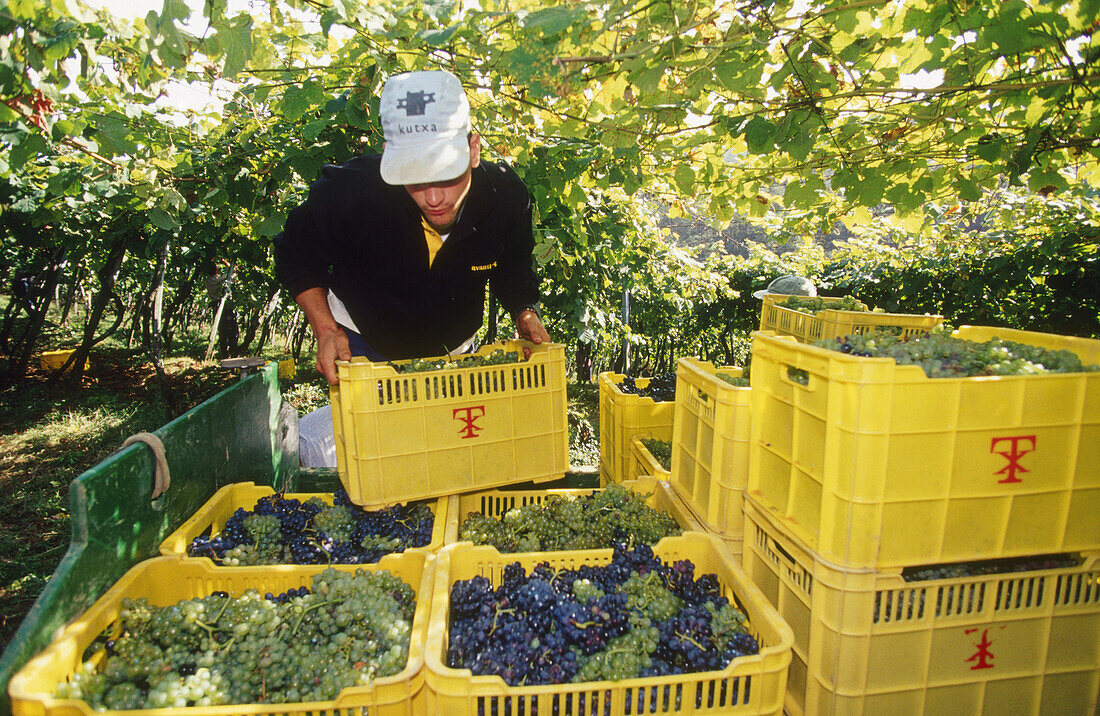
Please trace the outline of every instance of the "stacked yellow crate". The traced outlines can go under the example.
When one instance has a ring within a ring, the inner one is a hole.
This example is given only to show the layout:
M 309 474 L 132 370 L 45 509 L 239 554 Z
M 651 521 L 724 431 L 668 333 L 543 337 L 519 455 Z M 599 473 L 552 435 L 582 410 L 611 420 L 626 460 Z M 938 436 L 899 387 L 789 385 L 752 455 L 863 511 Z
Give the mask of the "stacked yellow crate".
M 912 336 L 925 333 L 943 324 L 943 319 L 940 315 L 892 313 L 868 310 L 867 305 L 856 300 L 857 310 L 846 310 L 829 306 L 847 305 L 842 297 L 816 297 L 811 299 L 778 295 L 765 295 L 762 301 L 760 331 L 773 331 L 779 335 L 789 335 L 806 342 L 862 334 L 874 330 L 888 328 L 896 330 L 903 336 Z M 824 307 L 813 313 L 783 304 L 792 298 L 819 303 Z
M 631 440 L 635 437 L 649 437 L 667 441 L 672 439 L 674 415 L 674 401 L 657 401 L 650 397 L 622 392 L 620 387 L 627 376 L 610 372 L 599 373 L 600 467 L 601 483 L 605 485 L 624 481 L 639 476 L 631 474 Z M 652 380 L 648 376 L 634 379 L 635 386 L 644 390 Z
M 897 365 L 892 359 L 855 357 L 761 331 L 754 335 L 749 482 L 745 505 L 744 567 L 795 631 L 787 707 L 791 713 L 951 713 L 1092 714 L 1100 691 L 1100 415 L 1100 373 L 928 379 L 920 367 Z M 962 327 L 954 335 L 979 342 L 994 338 L 1072 351 L 1086 363 L 1100 363 L 1100 342 L 1004 329 Z
M 669 482 L 707 530 L 720 537 L 736 559 L 740 559 L 743 539 L 742 495 L 747 485 L 749 456 L 750 387 L 735 385 L 728 381 L 741 378 L 743 371 L 740 367 L 717 367 L 705 361 L 687 357 L 678 360 L 675 414 Z

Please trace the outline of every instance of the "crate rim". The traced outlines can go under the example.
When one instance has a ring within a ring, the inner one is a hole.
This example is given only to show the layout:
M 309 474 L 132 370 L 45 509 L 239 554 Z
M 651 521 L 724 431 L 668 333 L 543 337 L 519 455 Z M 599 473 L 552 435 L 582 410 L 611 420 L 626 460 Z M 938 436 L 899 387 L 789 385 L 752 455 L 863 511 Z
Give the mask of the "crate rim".
M 1076 375 L 1088 375 L 1090 372 L 1049 372 L 1021 375 L 1007 375 L 969 376 L 934 378 L 929 377 L 920 366 L 900 364 L 892 357 L 855 356 L 836 350 L 802 342 L 793 336 L 781 334 L 771 330 L 755 330 L 750 333 L 750 338 L 754 341 L 760 338 L 765 346 L 777 345 L 777 341 L 793 344 L 799 352 L 844 365 L 862 365 L 895 366 L 898 378 L 911 382 L 915 379 L 940 382 L 947 381 L 1000 382 L 1023 380 L 1043 380 L 1058 379 Z M 1024 343 L 1028 334 L 1041 337 L 1072 342 L 1092 342 L 1100 345 L 1099 339 L 988 326 L 961 325 L 950 333 L 951 337 L 973 340 L 966 335 L 972 331 L 991 332 L 1003 332 L 1020 335 L 1001 339 Z
M 163 556 L 179 555 L 189 560 L 204 560 L 221 569 L 231 565 L 217 565 L 210 557 L 187 555 L 187 546 L 205 527 L 213 524 L 218 517 L 229 517 L 225 515 L 211 514 L 224 502 L 229 502 L 235 493 L 242 492 L 251 498 L 257 500 L 265 496 L 276 494 L 277 490 L 271 486 L 257 485 L 251 480 L 223 485 L 194 513 L 160 543 L 159 554 Z M 392 506 L 409 502 L 423 502 L 431 507 L 435 516 L 431 540 L 428 544 L 418 547 L 408 547 L 404 551 L 425 551 L 434 553 L 443 543 L 444 534 L 449 516 L 449 495 L 421 500 L 400 501 L 385 507 L 369 507 L 355 506 L 366 511 L 377 511 Z M 298 499 L 304 502 L 313 497 L 320 498 L 331 504 L 333 493 L 319 492 L 315 493 L 285 492 L 284 497 L 290 499 Z M 276 565 L 246 565 L 233 568 L 242 569 L 262 569 Z M 301 566 L 321 566 L 317 565 L 296 565 Z M 285 563 L 293 566 L 297 563 Z
M 513 363 L 464 367 L 456 366 L 447 368 L 448 374 L 452 371 L 482 371 L 486 369 L 515 367 L 531 364 L 537 356 L 565 350 L 566 344 L 549 342 L 537 344 L 525 339 L 503 339 L 483 346 L 473 353 L 454 356 L 445 354 L 419 359 L 427 361 L 446 359 L 461 363 L 463 359 L 491 354 L 495 350 L 524 353 L 524 349 L 530 349 L 530 354 L 526 359 Z M 409 373 L 400 373 L 394 369 L 392 365 L 408 365 L 413 359 L 403 359 L 391 361 L 372 361 L 362 356 L 356 356 L 348 360 L 337 359 L 335 363 L 338 369 L 370 365 L 376 372 L 371 378 L 414 378 L 432 374 L 438 371 L 424 371 Z

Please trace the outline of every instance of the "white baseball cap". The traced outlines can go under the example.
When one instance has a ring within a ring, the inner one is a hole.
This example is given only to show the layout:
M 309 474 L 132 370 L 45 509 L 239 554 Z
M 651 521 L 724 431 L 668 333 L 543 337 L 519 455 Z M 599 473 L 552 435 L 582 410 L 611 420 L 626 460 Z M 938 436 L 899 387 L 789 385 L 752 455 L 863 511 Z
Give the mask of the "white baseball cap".
M 776 278 L 765 289 L 758 290 L 753 293 L 754 298 L 762 299 L 765 295 L 796 295 L 812 297 L 816 297 L 817 293 L 816 288 L 810 280 L 801 276 L 787 275 Z
M 455 75 L 444 70 L 407 72 L 390 77 L 384 85 L 380 99 L 380 116 L 385 142 L 381 163 L 381 177 L 387 184 L 403 185 L 448 181 L 462 175 L 470 165 L 470 151 L 467 137 L 471 131 L 469 103 L 461 84 Z

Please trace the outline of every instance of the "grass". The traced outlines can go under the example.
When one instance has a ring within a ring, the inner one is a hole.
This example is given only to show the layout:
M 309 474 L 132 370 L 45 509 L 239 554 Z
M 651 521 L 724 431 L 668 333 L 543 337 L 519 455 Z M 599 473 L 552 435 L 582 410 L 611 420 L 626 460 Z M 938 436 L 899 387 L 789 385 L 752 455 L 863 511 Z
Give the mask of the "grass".
M 73 479 L 118 449 L 127 437 L 137 432 L 155 430 L 177 416 L 170 414 L 152 365 L 139 352 L 111 342 L 93 349 L 84 382 L 78 386 L 49 381 L 47 374 L 34 368 L 20 385 L 0 390 L 0 494 L 0 651 L 5 647 L 69 546 L 71 527 L 68 512 L 68 485 Z M 206 337 L 195 331 L 179 355 L 163 360 L 170 391 L 182 411 L 192 408 L 234 382 L 238 375 L 201 361 Z M 598 465 L 598 386 L 569 384 L 570 462 L 574 465 Z M 283 382 L 284 396 L 302 415 L 328 402 L 327 385 L 312 367 L 313 356 L 302 356 L 295 380 Z M 56 328 L 46 350 L 71 344 L 72 332 Z M 267 358 L 278 358 L 277 352 L 264 351 Z
M 74 478 L 118 449 L 126 437 L 137 432 L 155 430 L 176 416 L 170 415 L 155 379 L 154 367 L 128 350 L 103 348 L 93 351 L 91 367 L 83 384 L 78 387 L 49 382 L 45 373 L 33 371 L 22 384 L 0 391 L 0 453 L 6 457 L 0 467 L 0 640 L 6 644 L 63 555 L 69 543 L 71 529 L 68 512 L 68 485 Z M 164 361 L 170 388 L 179 404 L 193 407 L 235 381 L 235 374 L 184 356 Z

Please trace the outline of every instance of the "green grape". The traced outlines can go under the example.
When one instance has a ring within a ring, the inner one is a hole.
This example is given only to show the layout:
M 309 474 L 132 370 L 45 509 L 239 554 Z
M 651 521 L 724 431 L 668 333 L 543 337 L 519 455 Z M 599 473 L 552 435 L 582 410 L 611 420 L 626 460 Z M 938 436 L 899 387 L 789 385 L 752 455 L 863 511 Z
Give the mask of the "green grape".
M 747 374 L 747 372 L 738 377 L 733 376 L 725 372 L 720 371 L 715 373 L 715 376 L 727 383 L 736 387 L 750 387 L 750 380 Z
M 674 616 L 683 607 L 683 600 L 669 591 L 659 574 L 654 571 L 650 571 L 644 577 L 633 571 L 626 581 L 621 585 L 620 590 L 627 595 L 626 605 L 646 618 L 654 622 L 666 620 Z
M 641 441 L 646 448 L 665 470 L 671 470 L 671 442 L 649 438 L 642 438 Z
M 351 540 L 356 524 L 355 516 L 352 510 L 346 506 L 340 505 L 336 506 L 327 506 L 313 518 L 313 528 L 328 535 L 331 540 L 338 542 L 347 542 Z
M 705 608 L 712 614 L 711 626 L 712 638 L 719 651 L 724 651 L 732 638 L 746 630 L 746 615 L 734 606 L 728 603 L 716 609 L 713 602 L 708 601 L 704 603 Z
M 243 526 L 253 540 L 253 544 L 240 545 L 226 552 L 224 559 L 224 564 L 235 565 L 255 565 L 272 564 L 289 561 L 288 553 L 283 542 L 283 536 L 278 516 L 252 514 L 244 519 Z
M 609 680 L 614 681 L 639 677 L 642 670 L 652 665 L 652 654 L 659 644 L 659 636 L 657 628 L 645 623 L 625 633 L 608 641 L 606 649 L 587 656 L 578 656 L 578 671 L 573 678 L 574 682 Z
M 845 296 L 837 300 L 827 300 L 823 297 L 814 297 L 792 296 L 785 299 L 776 301 L 774 305 L 784 307 L 804 313 L 815 314 L 826 309 L 865 312 L 869 309 L 852 296 Z
M 388 538 L 380 536 L 368 536 L 361 539 L 360 546 L 365 550 L 380 550 L 386 552 L 397 552 L 402 545 L 402 539 L 395 537 Z
M 917 365 L 931 378 L 953 378 L 979 376 L 1031 375 L 1045 373 L 1088 372 L 1100 371 L 1100 366 L 1083 364 L 1077 355 L 1065 350 L 1050 351 L 1041 347 L 993 338 L 982 343 L 953 337 L 943 329 L 908 338 L 889 331 L 875 330 L 868 333 L 815 342 L 819 346 L 861 357 L 890 357 L 900 365 Z
M 572 588 L 573 594 L 580 603 L 584 603 L 591 599 L 598 599 L 606 594 L 604 591 L 587 579 L 578 579 L 573 581 Z
M 115 710 L 126 710 L 143 708 L 145 701 L 145 696 L 140 688 L 134 682 L 121 682 L 110 687 L 104 695 L 103 702 L 108 709 Z
M 458 356 L 453 358 L 425 359 L 414 359 L 404 363 L 389 363 L 390 366 L 400 373 L 430 372 L 445 369 L 467 368 L 517 363 L 521 361 L 519 353 L 514 351 L 505 351 L 498 348 L 485 355 Z
M 645 503 L 649 495 L 632 492 L 620 485 L 613 485 L 588 495 L 574 497 L 550 496 L 538 505 L 533 503 L 507 510 L 496 520 L 473 512 L 460 524 L 460 540 L 495 546 L 501 552 L 572 550 L 606 548 L 621 542 L 654 544 L 664 537 L 679 535 L 682 530 L 671 515 L 654 509 Z

